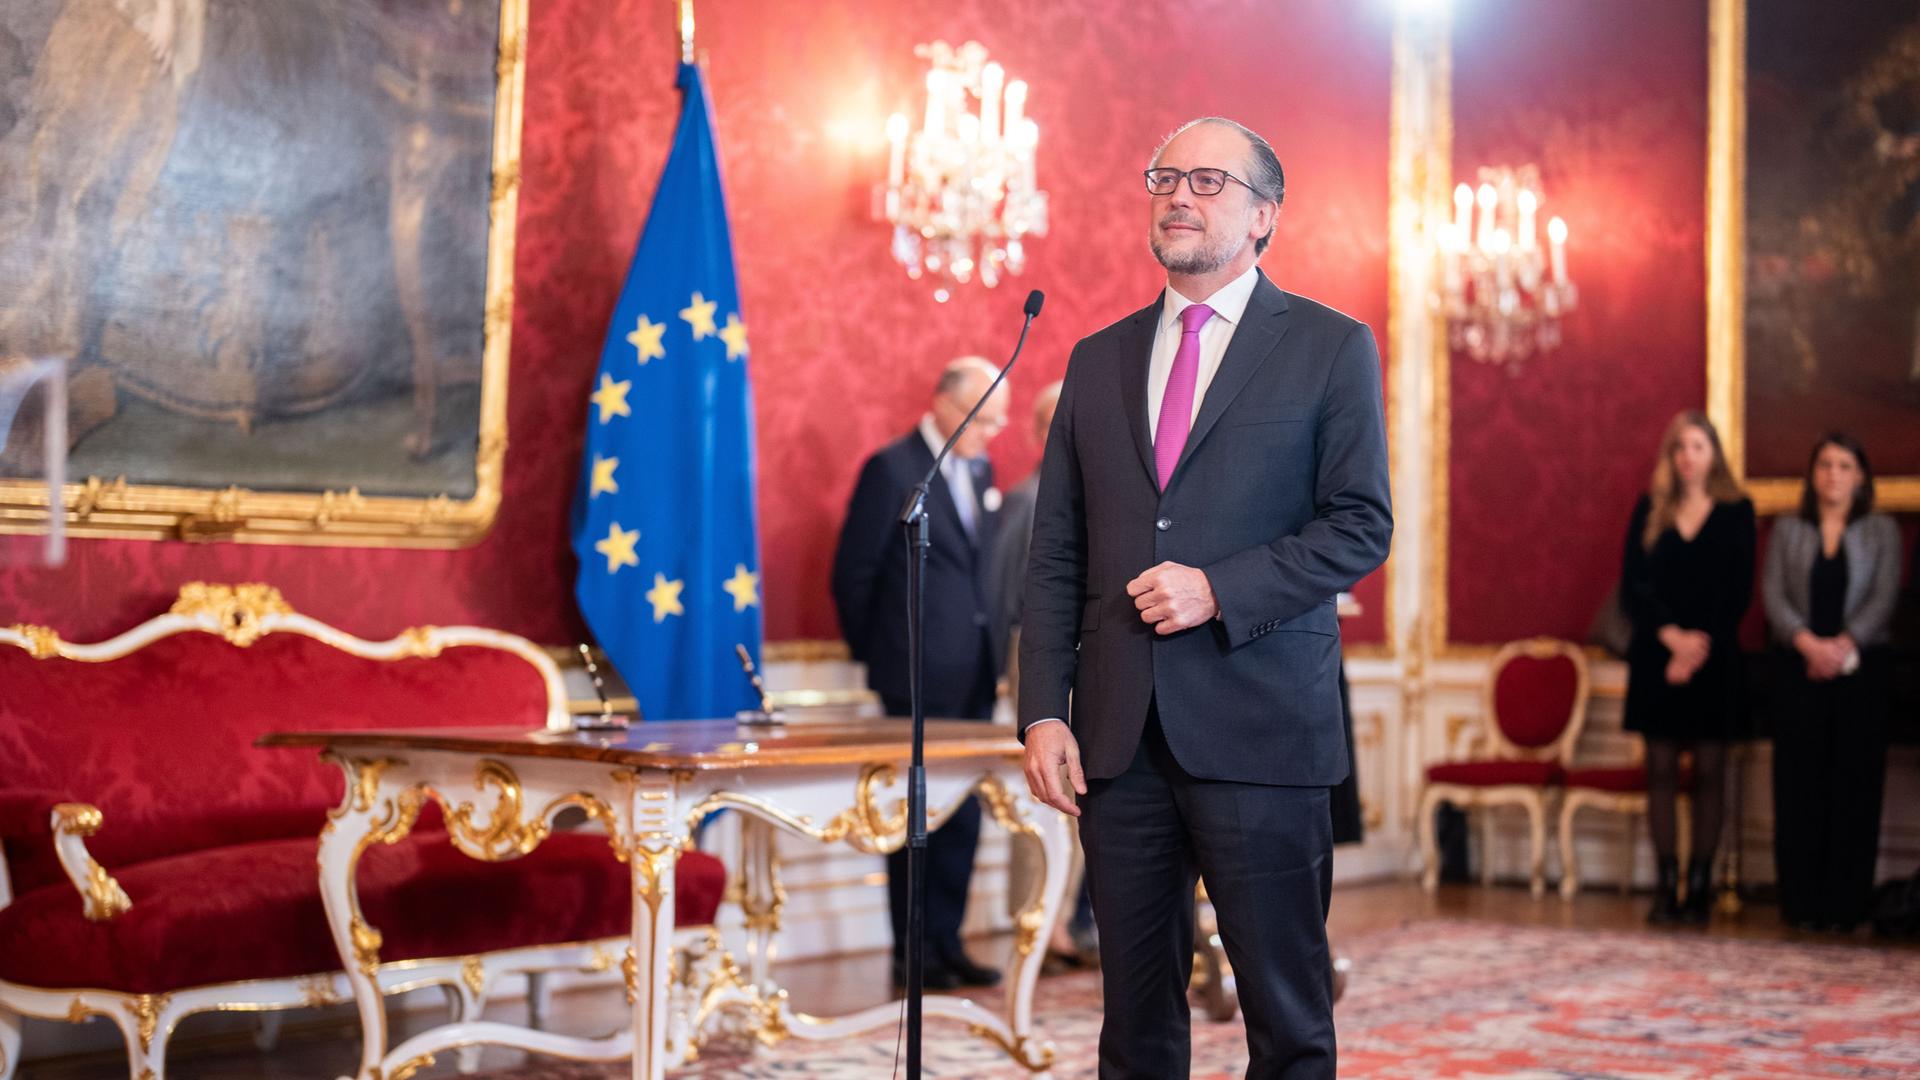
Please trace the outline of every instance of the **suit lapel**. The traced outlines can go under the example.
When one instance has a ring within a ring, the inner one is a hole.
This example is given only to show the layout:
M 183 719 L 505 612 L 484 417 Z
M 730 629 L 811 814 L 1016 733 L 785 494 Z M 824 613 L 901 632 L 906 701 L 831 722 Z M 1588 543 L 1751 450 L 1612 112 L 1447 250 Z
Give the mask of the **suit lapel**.
M 1178 480 L 1181 470 L 1213 427 L 1273 351 L 1288 329 L 1288 306 L 1285 295 L 1261 271 L 1239 325 L 1206 392 L 1175 469 L 1169 480 L 1169 487 Z
M 1159 298 L 1152 304 L 1133 315 L 1120 343 L 1121 388 L 1125 416 L 1143 467 L 1152 483 L 1159 487 L 1147 411 L 1148 386 L 1151 356 L 1155 342 L 1156 330 L 1165 297 L 1164 288 Z

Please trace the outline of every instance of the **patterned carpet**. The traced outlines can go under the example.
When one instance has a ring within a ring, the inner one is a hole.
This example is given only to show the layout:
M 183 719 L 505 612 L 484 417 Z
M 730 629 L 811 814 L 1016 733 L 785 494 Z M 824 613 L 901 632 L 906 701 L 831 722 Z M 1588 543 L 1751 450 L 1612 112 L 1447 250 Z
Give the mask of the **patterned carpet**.
M 1337 1009 L 1341 1076 L 1404 1080 L 1492 1077 L 1595 1079 L 1920 1078 L 1920 953 L 1849 946 L 1740 941 L 1692 935 L 1547 930 L 1453 921 L 1425 921 L 1341 942 L 1356 965 L 1347 996 Z M 867 1080 L 891 1075 L 895 1040 L 890 1030 L 857 1042 L 818 1045 L 795 1041 L 755 1054 L 717 1052 L 676 1078 Z M 1099 1024 L 1099 976 L 1085 973 L 1046 980 L 1037 999 L 1041 1031 L 1059 1050 L 1058 1080 L 1091 1079 Z M 1029 1076 L 951 1024 L 928 1022 L 925 1076 L 977 1080 Z M 1240 1023 L 1215 1024 L 1195 1016 L 1192 1076 L 1206 1080 L 1238 1078 L 1247 1065 Z M 626 1074 L 621 1068 L 555 1064 L 495 1074 L 496 1080 L 607 1080 Z

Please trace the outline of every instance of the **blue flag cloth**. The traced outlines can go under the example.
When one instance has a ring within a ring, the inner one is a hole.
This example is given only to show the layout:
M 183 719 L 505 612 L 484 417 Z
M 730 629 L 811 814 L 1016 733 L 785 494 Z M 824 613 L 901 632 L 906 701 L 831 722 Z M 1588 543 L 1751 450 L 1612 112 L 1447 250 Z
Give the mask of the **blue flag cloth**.
M 743 643 L 759 663 L 762 621 L 755 507 L 755 452 L 746 327 L 740 309 L 729 230 L 704 81 L 697 65 L 681 64 L 677 80 L 684 101 L 674 141 L 606 338 L 588 407 L 583 471 L 574 504 L 572 542 L 580 564 L 575 596 L 592 631 L 651 719 L 728 717 L 758 703 L 734 652 Z

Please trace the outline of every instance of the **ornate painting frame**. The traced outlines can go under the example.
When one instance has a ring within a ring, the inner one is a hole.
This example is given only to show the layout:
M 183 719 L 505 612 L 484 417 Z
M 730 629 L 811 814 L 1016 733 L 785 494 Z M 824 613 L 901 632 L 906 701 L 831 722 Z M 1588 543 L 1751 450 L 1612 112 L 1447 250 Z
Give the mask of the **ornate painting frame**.
M 1709 0 L 1709 124 L 1707 208 L 1707 412 L 1720 431 L 1728 459 L 1761 513 L 1788 513 L 1798 507 L 1802 479 L 1798 476 L 1750 476 L 1747 451 L 1746 283 L 1747 73 L 1748 41 L 1748 0 Z M 1875 476 L 1878 508 L 1891 511 L 1920 511 L 1920 475 Z
M 60 497 L 70 534 L 81 537 L 405 548 L 452 548 L 475 543 L 488 532 L 500 507 L 507 436 L 506 401 L 513 299 L 513 277 L 524 94 L 528 0 L 498 0 L 499 24 L 495 62 L 483 313 L 478 313 L 481 335 L 477 442 L 472 495 L 395 496 L 362 494 L 356 485 L 343 490 L 283 491 L 246 489 L 213 476 L 205 487 L 131 483 L 124 477 L 85 476 L 65 485 Z M 0 533 L 28 534 L 44 532 L 52 509 L 47 485 L 33 480 L 0 477 Z

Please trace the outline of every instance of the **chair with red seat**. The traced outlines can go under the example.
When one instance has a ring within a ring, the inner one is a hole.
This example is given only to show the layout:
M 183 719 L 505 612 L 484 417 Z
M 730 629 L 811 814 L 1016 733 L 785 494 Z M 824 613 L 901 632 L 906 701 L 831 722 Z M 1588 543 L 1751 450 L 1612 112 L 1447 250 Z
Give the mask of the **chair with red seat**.
M 1544 895 L 1544 854 L 1549 801 L 1562 782 L 1585 719 L 1589 685 L 1586 657 L 1576 644 L 1549 638 L 1535 638 L 1504 645 L 1490 665 L 1483 694 L 1487 724 L 1475 743 L 1485 745 L 1485 753 L 1466 760 L 1440 762 L 1428 767 L 1418 813 L 1423 866 L 1422 885 L 1428 892 L 1436 889 L 1440 875 L 1434 812 L 1441 802 L 1485 814 L 1497 806 L 1518 806 L 1527 813 L 1530 829 L 1530 885 L 1535 897 Z M 1490 850 L 1482 858 L 1490 862 Z
M 1630 765 L 1574 767 L 1566 769 L 1559 818 L 1559 838 L 1562 872 L 1560 892 L 1563 899 L 1571 900 L 1581 887 L 1574 836 L 1574 816 L 1584 808 L 1624 815 L 1624 864 L 1619 882 L 1622 893 L 1630 892 L 1640 830 L 1639 819 L 1647 813 L 1647 771 L 1640 759 L 1644 754 L 1644 744 L 1636 744 L 1636 762 Z M 1679 864 L 1687 865 L 1691 838 L 1689 793 L 1692 783 L 1691 763 L 1686 763 L 1680 770 L 1677 801 Z

